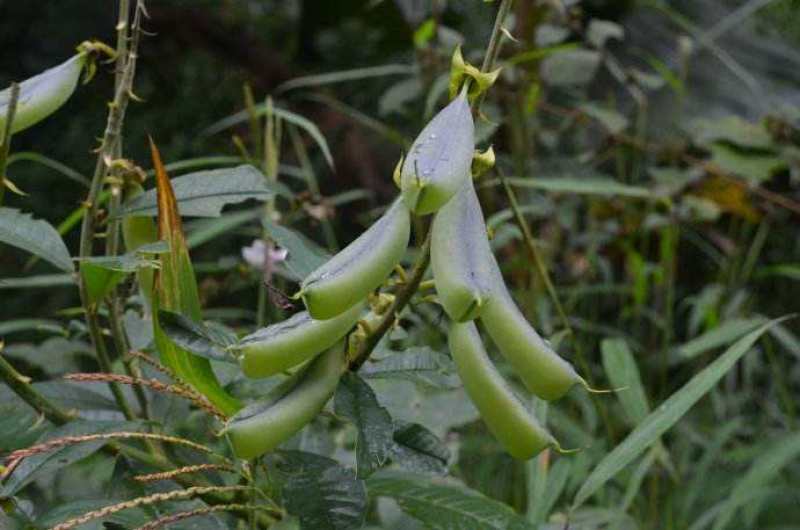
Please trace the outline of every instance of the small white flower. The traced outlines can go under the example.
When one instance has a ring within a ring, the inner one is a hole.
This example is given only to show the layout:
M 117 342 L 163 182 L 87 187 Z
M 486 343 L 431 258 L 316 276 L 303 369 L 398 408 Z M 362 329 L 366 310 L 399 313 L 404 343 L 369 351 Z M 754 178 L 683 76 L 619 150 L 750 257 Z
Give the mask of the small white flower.
M 260 239 L 256 239 L 250 246 L 242 248 L 241 253 L 244 260 L 251 266 L 256 269 L 265 270 L 271 269 L 274 264 L 285 260 L 288 253 L 287 249 L 276 247 L 270 242 Z

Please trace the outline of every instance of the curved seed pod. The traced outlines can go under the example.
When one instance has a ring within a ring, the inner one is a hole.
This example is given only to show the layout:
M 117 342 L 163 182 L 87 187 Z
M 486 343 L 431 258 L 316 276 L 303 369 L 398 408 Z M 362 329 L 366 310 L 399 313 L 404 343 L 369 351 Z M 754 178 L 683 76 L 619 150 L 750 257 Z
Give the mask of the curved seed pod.
M 340 349 L 332 349 L 316 358 L 303 370 L 278 387 L 269 397 L 243 409 L 229 420 L 223 432 L 227 434 L 237 455 L 242 458 L 255 458 L 274 449 L 299 431 L 318 415 L 332 395 L 346 366 L 345 357 Z
M 313 320 L 307 311 L 301 312 L 282 322 L 261 329 L 243 338 L 237 346 L 242 355 L 240 362 L 244 374 L 250 378 L 266 377 L 284 371 L 305 361 L 322 351 L 331 347 L 337 342 L 354 326 L 367 304 L 361 302 L 334 318 L 326 320 Z
M 75 90 L 81 72 L 86 60 L 86 53 L 79 53 L 65 62 L 42 73 L 20 83 L 20 92 L 12 128 L 13 133 L 23 130 L 37 123 L 54 112 L 66 102 Z M 4 129 L 11 92 L 10 88 L 0 92 L 0 130 Z
M 414 142 L 403 164 L 401 175 L 401 188 L 405 203 L 415 214 L 426 214 L 434 212 L 444 205 L 461 187 L 466 179 L 470 179 L 470 170 L 474 148 L 474 123 L 466 94 L 462 93 L 436 115 L 421 132 Z
M 497 278 L 492 295 L 481 313 L 481 321 L 500 351 L 508 360 L 529 391 L 545 400 L 554 400 L 560 398 L 573 386 L 579 383 L 586 385 L 585 381 L 577 374 L 571 364 L 559 356 L 539 335 L 521 313 L 502 281 L 499 268 L 496 269 Z
M 410 233 L 410 215 L 404 204 L 398 200 L 364 233 L 324 264 L 310 274 L 302 283 L 300 293 L 312 318 L 322 320 L 335 317 L 365 298 L 387 278 L 404 254 L 408 244 Z
M 478 317 L 490 294 L 495 275 L 495 267 L 494 258 L 487 237 L 485 222 L 471 179 L 468 179 L 456 195 L 438 211 L 432 223 L 431 262 L 437 292 L 444 308 L 451 319 L 460 322 L 472 320 Z
M 451 324 L 448 340 L 450 351 L 466 391 L 480 413 L 482 418 L 491 432 L 513 457 L 525 460 L 531 458 L 549 446 L 557 446 L 556 441 L 549 432 L 538 423 L 515 395 L 490 360 L 482 344 L 477 328 L 473 322 Z

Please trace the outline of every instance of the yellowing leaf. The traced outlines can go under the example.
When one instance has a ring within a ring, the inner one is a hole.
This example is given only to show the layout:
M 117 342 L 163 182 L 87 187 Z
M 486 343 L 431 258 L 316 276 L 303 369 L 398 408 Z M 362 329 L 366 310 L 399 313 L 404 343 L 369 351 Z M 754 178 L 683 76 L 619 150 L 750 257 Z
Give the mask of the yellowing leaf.
M 159 309 L 164 309 L 181 314 L 195 322 L 201 322 L 201 310 L 198 289 L 186 242 L 174 193 L 157 148 L 151 139 L 151 149 L 156 175 L 158 214 L 158 238 L 168 244 L 169 252 L 160 255 L 161 266 L 156 275 L 153 304 L 154 337 L 163 363 L 171 369 L 179 377 L 204 395 L 224 413 L 230 415 L 242 407 L 239 401 L 226 393 L 217 380 L 208 360 L 194 355 L 179 347 L 164 333 L 158 320 Z

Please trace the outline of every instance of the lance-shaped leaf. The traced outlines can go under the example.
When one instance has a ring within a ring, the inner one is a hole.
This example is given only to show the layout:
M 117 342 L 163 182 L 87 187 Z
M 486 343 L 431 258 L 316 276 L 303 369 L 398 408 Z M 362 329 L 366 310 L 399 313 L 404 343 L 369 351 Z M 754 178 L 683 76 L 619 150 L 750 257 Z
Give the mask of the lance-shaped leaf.
M 14 246 L 29 252 L 49 262 L 64 271 L 72 272 L 74 268 L 67 248 L 57 231 L 46 221 L 33 219 L 30 215 L 11 208 L 0 208 L 0 242 Z
M 227 414 L 232 414 L 242 406 L 238 401 L 224 391 L 212 370 L 209 360 L 193 355 L 177 345 L 165 334 L 158 317 L 158 309 L 163 309 L 181 314 L 195 322 L 201 322 L 201 309 L 196 281 L 184 235 L 176 199 L 156 146 L 151 139 L 151 149 L 156 175 L 156 182 L 158 193 L 158 238 L 169 245 L 169 252 L 160 255 L 161 266 L 156 275 L 153 304 L 153 320 L 155 341 L 161 356 L 161 361 L 179 377 L 203 394 L 222 411 Z

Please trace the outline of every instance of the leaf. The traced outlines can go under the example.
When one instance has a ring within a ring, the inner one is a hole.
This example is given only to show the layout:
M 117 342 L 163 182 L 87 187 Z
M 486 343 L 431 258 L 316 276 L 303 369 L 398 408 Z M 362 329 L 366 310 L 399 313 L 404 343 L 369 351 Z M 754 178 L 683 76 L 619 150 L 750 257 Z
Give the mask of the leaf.
M 735 318 L 728 320 L 685 343 L 678 347 L 676 351 L 677 355 L 680 360 L 688 360 L 719 347 L 729 344 L 755 329 L 766 322 L 766 318 L 760 316 L 749 318 Z
M 86 60 L 86 54 L 80 53 L 61 64 L 45 71 L 20 83 L 20 89 L 14 122 L 12 124 L 12 134 L 21 131 L 37 123 L 57 110 L 66 102 L 75 90 L 81 71 Z M 10 102 L 11 88 L 0 91 L 0 130 L 4 130 L 8 109 Z
M 188 217 L 218 217 L 225 205 L 238 203 L 251 199 L 264 200 L 275 195 L 291 197 L 292 193 L 282 185 L 268 182 L 265 176 L 257 169 L 250 165 L 241 165 L 236 167 L 195 172 L 172 179 L 171 184 L 181 215 Z M 129 201 L 122 209 L 121 215 L 144 216 L 153 216 L 157 214 L 157 189 L 151 189 Z
M 110 498 L 91 500 L 79 500 L 68 502 L 52 507 L 36 519 L 36 524 L 41 528 L 52 528 L 58 524 L 79 516 L 91 511 L 100 509 L 114 503 Z M 79 526 L 82 530 L 99 529 L 109 530 L 116 529 L 128 529 L 137 527 L 147 522 L 147 520 L 153 516 L 141 508 L 130 508 L 104 518 L 102 524 L 98 521 Z M 120 503 L 124 499 L 119 499 Z
M 631 425 L 637 425 L 643 421 L 650 411 L 649 403 L 643 387 L 640 374 L 635 360 L 625 340 L 620 338 L 602 340 L 601 347 L 603 366 L 612 386 L 618 389 L 616 394 L 626 414 Z
M 34 220 L 30 214 L 24 214 L 18 210 L 4 207 L 0 207 L 0 241 L 24 250 L 33 254 L 47 261 L 62 270 L 70 273 L 75 270 L 67 248 L 57 231 L 47 222 L 43 220 Z
M 303 116 L 282 108 L 272 105 L 271 110 L 274 115 L 289 122 L 306 131 L 314 140 L 320 148 L 327 163 L 333 170 L 334 164 L 327 142 L 318 127 L 312 122 Z M 213 124 L 202 132 L 204 134 L 211 135 L 248 120 L 251 116 L 247 108 L 233 115 L 227 117 Z M 268 109 L 266 103 L 262 103 L 255 106 L 252 110 L 254 116 L 259 117 L 265 115 Z
M 534 529 L 526 521 L 507 506 L 470 489 L 422 475 L 394 472 L 383 472 L 366 480 L 370 496 L 379 497 L 390 497 L 396 501 L 404 512 L 419 520 L 428 528 L 434 530 L 487 530 L 491 529 L 504 530 Z
M 608 20 L 592 19 L 589 24 L 586 33 L 587 40 L 596 48 L 600 49 L 605 47 L 606 43 L 610 40 L 623 40 L 625 35 L 625 31 L 623 27 L 616 23 Z
M 567 49 L 548 56 L 541 62 L 541 73 L 542 79 L 552 86 L 585 85 L 592 81 L 600 65 L 601 55 L 595 51 L 583 49 Z
M 507 178 L 508 182 L 513 186 L 531 188 L 554 192 L 612 196 L 619 196 L 650 199 L 656 198 L 652 190 L 642 187 L 626 185 L 615 181 L 609 178 L 601 177 L 574 178 L 570 177 L 556 178 Z
M 231 363 L 237 363 L 236 359 L 226 351 L 225 347 L 231 345 L 220 341 L 225 340 L 224 337 L 203 325 L 195 322 L 180 314 L 165 310 L 161 310 L 158 317 L 161 328 L 173 343 L 184 350 L 198 356 L 213 360 Z
M 357 428 L 358 436 L 356 443 L 357 468 L 357 477 L 365 478 L 384 465 L 389 458 L 393 445 L 393 429 L 392 420 L 387 410 L 378 403 L 372 388 L 356 374 L 348 371 L 341 379 L 335 393 L 334 406 L 335 413 L 348 419 Z
M 441 474 L 445 473 L 451 454 L 445 445 L 430 430 L 419 424 L 400 421 L 395 422 L 393 437 L 394 445 L 392 452 L 392 461 L 407 470 L 413 472 L 434 473 Z
M 135 252 L 117 256 L 107 256 L 85 258 L 80 261 L 80 273 L 84 280 L 87 289 L 89 301 L 94 304 L 101 301 L 129 274 L 145 268 L 153 269 L 158 267 L 158 261 L 141 256 L 141 248 Z
M 66 286 L 72 286 L 76 285 L 73 274 L 44 274 L 40 275 L 14 278 L 6 278 L 0 279 L 0 290 L 5 289 L 19 289 L 44 288 Z
M 765 324 L 740 339 L 707 367 L 696 375 L 655 410 L 621 443 L 602 459 L 584 482 L 573 500 L 572 509 L 576 509 L 594 494 L 612 477 L 641 454 L 645 449 L 658 440 L 661 435 L 672 427 L 686 412 L 716 384 L 755 343 L 767 330 L 784 319 L 776 319 Z
M 773 173 L 786 167 L 786 161 L 775 155 L 767 153 L 753 152 L 740 150 L 725 144 L 715 143 L 710 147 L 711 153 L 711 163 L 717 166 L 727 173 L 738 175 L 751 183 L 758 184 L 770 179 Z
M 67 466 L 92 454 L 106 444 L 106 439 L 63 446 L 54 450 L 30 456 L 21 461 L 4 483 L 0 489 L 0 497 L 11 497 L 39 476 L 51 474 L 62 468 Z M 139 430 L 140 424 L 133 422 L 92 422 L 77 420 L 63 426 L 49 431 L 37 442 L 42 442 L 66 436 L 74 436 L 121 431 L 134 431 Z
M 256 208 L 258 209 L 238 211 L 223 215 L 219 218 L 203 219 L 192 222 L 191 227 L 187 226 L 187 245 L 189 249 L 193 249 L 223 234 L 230 234 L 236 228 L 250 221 L 257 219 L 264 214 L 263 208 Z
M 47 423 L 39 421 L 36 411 L 28 407 L 22 407 L 15 403 L 3 403 L 0 407 L 0 454 L 7 453 L 30 445 L 40 436 Z
M 747 503 L 752 492 L 763 486 L 790 463 L 795 461 L 800 455 L 800 432 L 795 432 L 787 435 L 773 444 L 757 457 L 744 476 L 738 478 L 732 491 L 717 517 L 712 530 L 723 530 L 736 514 L 737 509 Z
M 617 134 L 625 130 L 629 124 L 627 117 L 613 109 L 601 106 L 591 102 L 586 102 L 579 105 L 578 108 L 587 115 L 597 121 L 612 134 Z
M 265 217 L 262 221 L 264 228 L 271 239 L 279 246 L 288 251 L 285 264 L 296 280 L 301 281 L 320 266 L 329 260 L 331 256 L 317 245 L 309 240 L 303 235 L 289 228 L 274 223 Z
M 58 334 L 66 334 L 65 330 L 57 321 L 46 319 L 17 319 L 13 320 L 8 320 L 4 322 L 0 322 L 0 337 L 17 332 L 34 330 L 32 331 L 46 332 Z
M 380 77 L 395 75 L 406 75 L 416 73 L 416 69 L 413 65 L 395 64 L 388 64 L 377 66 L 353 69 L 300 77 L 292 79 L 281 84 L 275 89 L 276 93 L 283 92 L 302 87 L 313 87 L 337 83 Z
M 364 365 L 361 371 L 362 376 L 369 379 L 403 379 L 441 389 L 454 389 L 462 386 L 459 378 L 455 373 L 455 368 L 451 359 L 447 356 L 428 347 L 412 347 L 400 352 L 396 352 L 376 362 L 369 362 Z
M 242 406 L 238 400 L 226 393 L 218 381 L 211 367 L 209 360 L 194 355 L 184 350 L 170 340 L 162 329 L 158 317 L 160 309 L 177 312 L 196 322 L 200 322 L 202 318 L 199 295 L 196 280 L 183 233 L 181 221 L 176 200 L 156 146 L 151 139 L 151 149 L 156 173 L 158 197 L 158 239 L 168 242 L 170 251 L 160 255 L 161 266 L 157 273 L 154 290 L 158 295 L 153 298 L 153 327 L 155 341 L 163 363 L 181 379 L 191 385 L 206 397 L 224 413 L 228 415 L 235 413 Z
M 694 120 L 690 126 L 690 131 L 693 141 L 702 146 L 707 147 L 716 142 L 723 141 L 745 148 L 769 150 L 775 146 L 770 134 L 763 124 L 751 123 L 736 115 L 728 115 L 714 120 L 704 119 Z
M 367 498 L 364 482 L 356 478 L 354 471 L 341 466 L 335 461 L 319 455 L 297 451 L 278 451 L 266 457 L 268 468 L 276 473 L 281 481 L 281 497 L 284 508 L 291 514 L 299 517 L 302 529 L 327 530 L 348 530 L 361 527 L 365 517 Z

